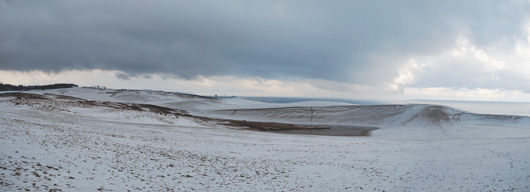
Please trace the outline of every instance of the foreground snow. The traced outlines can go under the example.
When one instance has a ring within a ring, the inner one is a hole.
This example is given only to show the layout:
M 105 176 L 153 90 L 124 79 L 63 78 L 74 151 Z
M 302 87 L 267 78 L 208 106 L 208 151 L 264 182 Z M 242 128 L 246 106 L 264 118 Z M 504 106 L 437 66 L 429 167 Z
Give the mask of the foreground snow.
M 122 191 L 126 190 L 225 191 L 233 190 L 248 191 L 264 190 L 287 191 L 458 191 L 530 191 L 530 129 L 525 120 L 497 120 L 468 114 L 461 122 L 448 125 L 422 125 L 422 120 L 410 121 L 414 112 L 421 112 L 426 107 L 410 106 L 403 112 L 387 109 L 381 110 L 398 116 L 386 117 L 370 121 L 352 120 L 344 117 L 361 112 L 352 106 L 346 111 L 340 108 L 345 116 L 326 116 L 322 117 L 362 124 L 374 123 L 382 128 L 373 132 L 371 137 L 318 136 L 282 134 L 235 129 L 213 124 L 189 117 L 177 117 L 138 111 L 110 110 L 104 107 L 88 107 L 81 105 L 61 105 L 61 100 L 41 101 L 20 101 L 19 106 L 14 102 L 17 98 L 0 98 L 0 191 L 26 190 L 37 191 L 60 189 L 64 191 Z M 229 106 L 249 106 L 253 103 L 229 103 L 142 92 L 122 94 L 129 95 L 117 99 L 90 89 L 67 89 L 71 96 L 94 100 L 179 106 L 195 113 L 222 117 Z M 260 120 L 272 118 L 295 121 L 306 118 L 307 114 L 273 117 L 268 109 L 263 114 L 271 115 Z M 255 111 L 247 111 L 246 116 L 238 116 L 233 118 L 255 118 L 251 114 L 262 114 Z M 222 110 L 214 112 L 216 104 Z M 390 124 L 384 119 L 391 119 L 394 124 Z M 51 91 L 38 93 L 60 93 Z

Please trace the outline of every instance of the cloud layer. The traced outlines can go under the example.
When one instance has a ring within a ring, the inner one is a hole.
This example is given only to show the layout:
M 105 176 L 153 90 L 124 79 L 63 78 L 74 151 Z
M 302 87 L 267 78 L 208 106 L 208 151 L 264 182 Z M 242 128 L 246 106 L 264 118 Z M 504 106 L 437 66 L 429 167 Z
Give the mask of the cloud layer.
M 0 58 L 7 61 L 0 68 L 19 71 L 40 70 L 50 72 L 69 70 L 98 69 L 123 71 L 116 76 L 123 80 L 150 74 L 159 74 L 187 79 L 196 79 L 202 77 L 231 76 L 246 78 L 262 78 L 284 80 L 313 79 L 314 85 L 319 85 L 318 81 L 331 81 L 340 88 L 341 82 L 362 86 L 389 86 L 397 90 L 407 87 L 451 87 L 521 89 L 528 87 L 523 73 L 510 72 L 516 63 L 527 62 L 522 56 L 511 54 L 517 47 L 527 47 L 527 26 L 530 5 L 528 1 L 391 1 L 383 2 L 361 1 L 251 1 L 245 0 L 223 1 L 159 1 L 153 2 L 130 0 L 101 1 L 72 1 L 0 0 Z M 452 52 L 462 51 L 462 56 L 458 58 Z

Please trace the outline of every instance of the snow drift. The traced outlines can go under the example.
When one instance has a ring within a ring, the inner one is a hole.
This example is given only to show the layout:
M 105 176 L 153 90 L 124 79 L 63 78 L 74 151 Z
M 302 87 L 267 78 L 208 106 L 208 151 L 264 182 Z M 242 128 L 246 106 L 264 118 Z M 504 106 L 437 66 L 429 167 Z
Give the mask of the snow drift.
M 274 108 L 246 109 L 216 110 L 210 112 L 218 117 L 259 121 L 268 121 L 297 123 L 346 124 L 387 127 L 413 125 L 416 126 L 449 126 L 458 123 L 513 123 L 517 124 L 522 123 L 529 123 L 529 117 L 525 116 L 482 114 L 470 113 L 445 106 L 422 104 L 409 104 L 407 105 L 365 105 L 336 106 L 322 107 L 296 107 Z

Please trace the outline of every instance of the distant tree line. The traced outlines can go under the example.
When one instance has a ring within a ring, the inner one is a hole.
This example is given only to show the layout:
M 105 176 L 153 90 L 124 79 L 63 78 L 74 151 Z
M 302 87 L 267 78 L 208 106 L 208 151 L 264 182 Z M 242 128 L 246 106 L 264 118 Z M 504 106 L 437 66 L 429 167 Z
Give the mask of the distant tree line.
M 28 86 L 18 85 L 18 86 L 7 84 L 0 83 L 0 91 L 20 91 L 39 90 L 58 89 L 63 88 L 67 88 L 78 87 L 78 85 L 74 84 L 65 84 L 65 83 L 46 85 L 34 85 Z

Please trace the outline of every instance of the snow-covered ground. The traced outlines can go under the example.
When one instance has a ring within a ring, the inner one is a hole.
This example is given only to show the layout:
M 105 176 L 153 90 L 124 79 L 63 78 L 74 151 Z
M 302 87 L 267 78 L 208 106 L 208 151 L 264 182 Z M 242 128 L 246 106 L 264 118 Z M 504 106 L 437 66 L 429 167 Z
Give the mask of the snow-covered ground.
M 78 88 L 68 89 L 24 92 L 40 95 L 48 99 L 21 97 L 0 97 L 0 191 L 28 190 L 33 191 L 166 191 L 234 191 L 405 191 L 530 191 L 530 119 L 522 116 L 474 114 L 448 107 L 433 105 L 396 105 L 362 106 L 339 103 L 310 102 L 283 104 L 274 104 L 238 99 L 211 99 L 161 92 L 139 91 L 120 91 Z M 232 119 L 297 123 L 343 124 L 375 126 L 380 128 L 367 137 L 325 136 L 285 134 L 236 129 L 217 124 L 196 116 Z M 173 114 L 159 113 L 151 105 L 171 108 L 182 112 Z

